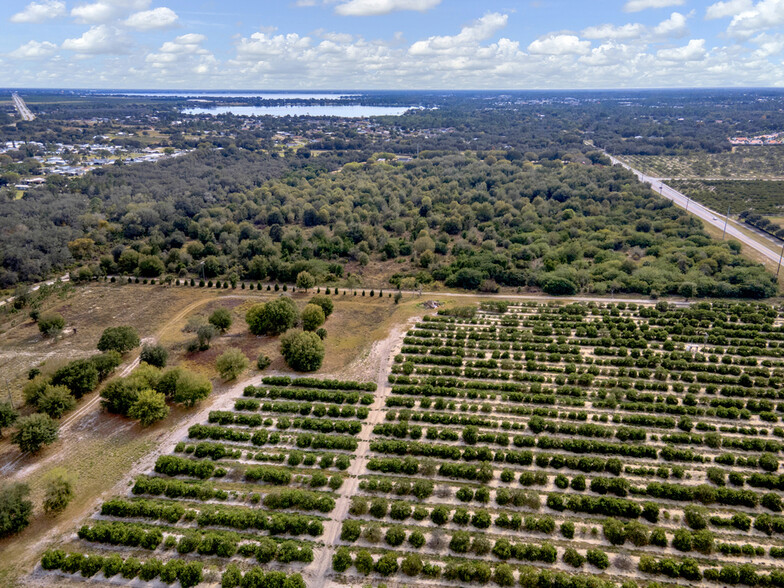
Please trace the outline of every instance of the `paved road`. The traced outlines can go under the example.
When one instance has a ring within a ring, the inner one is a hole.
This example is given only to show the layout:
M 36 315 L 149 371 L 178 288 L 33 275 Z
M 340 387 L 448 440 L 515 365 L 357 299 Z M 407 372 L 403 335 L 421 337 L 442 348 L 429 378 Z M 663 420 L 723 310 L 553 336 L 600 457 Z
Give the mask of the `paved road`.
M 14 104 L 22 119 L 26 121 L 31 121 L 35 119 L 35 115 L 32 113 L 18 93 L 12 93 L 12 97 Z
M 677 205 L 719 229 L 724 231 L 726 216 L 696 202 L 668 185 L 660 178 L 649 176 L 635 169 L 611 155 L 607 154 L 613 162 L 633 172 L 641 182 L 650 184 L 654 191 L 671 200 Z M 781 259 L 782 251 L 774 250 L 766 246 L 727 223 L 725 233 L 743 244 L 757 251 L 777 265 Z

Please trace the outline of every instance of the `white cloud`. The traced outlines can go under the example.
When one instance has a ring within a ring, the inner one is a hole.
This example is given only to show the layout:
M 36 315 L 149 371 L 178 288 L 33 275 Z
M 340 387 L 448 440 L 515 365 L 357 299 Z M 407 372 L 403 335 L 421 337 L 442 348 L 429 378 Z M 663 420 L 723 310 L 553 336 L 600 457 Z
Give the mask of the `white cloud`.
M 194 33 L 189 33 L 176 37 L 174 41 L 168 41 L 163 44 L 159 50 L 161 53 L 174 54 L 178 54 L 207 53 L 207 51 L 201 48 L 201 44 L 207 39 L 205 35 Z
M 586 28 L 582 32 L 583 37 L 589 39 L 611 39 L 615 40 L 630 39 L 635 39 L 639 38 L 645 33 L 646 27 L 638 23 L 631 23 L 620 26 L 615 26 L 611 24 L 605 24 Z
M 351 16 L 359 16 L 382 15 L 397 11 L 418 11 L 423 12 L 431 9 L 439 5 L 442 0 L 348 0 L 340 4 L 335 8 L 335 12 L 342 15 Z M 307 3 L 303 5 L 313 5 Z
M 784 35 L 781 34 L 771 35 L 763 33 L 750 40 L 754 43 L 758 45 L 758 49 L 754 53 L 754 55 L 760 58 L 767 58 L 771 56 L 776 55 L 784 51 Z
M 753 7 L 753 3 L 752 0 L 727 0 L 718 2 L 708 7 L 706 11 L 706 19 L 711 20 L 734 16 Z
M 58 48 L 56 44 L 47 41 L 41 42 L 31 40 L 10 53 L 9 56 L 18 59 L 34 60 L 49 57 L 55 53 Z
M 201 76 L 212 72 L 216 69 L 217 61 L 209 51 L 202 47 L 202 43 L 207 39 L 203 34 L 189 33 L 177 37 L 172 41 L 165 42 L 156 53 L 151 53 L 146 56 L 145 62 L 157 70 L 158 75 L 165 75 L 171 73 L 170 67 L 174 66 L 178 69 L 190 71 Z
M 478 43 L 491 37 L 507 25 L 508 16 L 500 13 L 490 13 L 462 28 L 459 34 L 452 36 L 432 36 L 425 40 L 415 42 L 409 49 L 410 54 L 426 54 L 436 52 L 449 51 L 457 47 Z
M 583 65 L 595 68 L 604 68 L 613 67 L 613 73 L 619 74 L 623 73 L 624 78 L 635 74 L 635 62 L 639 60 L 642 55 L 638 48 L 630 45 L 610 41 L 592 49 L 590 53 L 579 58 L 579 63 Z
M 132 12 L 144 10 L 149 7 L 151 0 L 100 0 L 93 3 L 84 4 L 74 7 L 71 11 L 71 15 L 80 22 L 84 23 L 95 24 L 106 23 L 112 20 L 123 17 Z
M 575 35 L 563 34 L 547 35 L 534 41 L 528 46 L 528 50 L 531 54 L 548 55 L 584 55 L 590 51 L 591 45 L 590 41 L 582 41 Z
M 729 26 L 728 31 L 731 35 L 741 38 L 748 38 L 760 32 L 779 26 L 784 25 L 784 0 L 760 0 L 757 4 L 747 9 L 742 11 L 734 16 Z
M 130 47 L 130 40 L 120 31 L 114 27 L 103 25 L 98 25 L 92 27 L 81 36 L 77 38 L 67 39 L 62 43 L 62 48 L 68 50 L 84 55 L 119 54 L 127 53 Z
M 705 43 L 705 39 L 693 39 L 685 46 L 675 48 L 658 50 L 657 57 L 665 61 L 680 62 L 684 62 L 699 61 L 705 58 L 706 54 Z
M 143 31 L 166 28 L 176 25 L 179 18 L 174 11 L 167 7 L 160 7 L 151 10 L 139 12 L 133 14 L 123 23 L 129 27 L 138 30 Z
M 624 6 L 624 12 L 637 12 L 649 9 L 660 8 L 664 8 L 674 6 L 679 6 L 684 4 L 686 0 L 628 0 Z
M 42 2 L 32 2 L 23 10 L 11 16 L 10 21 L 16 23 L 40 23 L 50 19 L 64 16 L 66 12 L 66 7 L 64 2 L 57 0 L 45 0 Z
M 689 32 L 687 25 L 688 16 L 682 14 L 678 12 L 673 12 L 670 17 L 655 27 L 654 32 L 657 36 L 665 37 L 678 38 L 686 36 Z

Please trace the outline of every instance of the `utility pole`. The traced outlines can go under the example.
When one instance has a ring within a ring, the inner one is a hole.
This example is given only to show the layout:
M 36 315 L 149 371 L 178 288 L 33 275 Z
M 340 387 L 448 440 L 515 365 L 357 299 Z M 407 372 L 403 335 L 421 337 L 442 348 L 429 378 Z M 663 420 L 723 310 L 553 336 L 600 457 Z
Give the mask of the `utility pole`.
M 778 278 L 782 263 L 782 258 L 784 258 L 784 246 L 782 246 L 782 251 L 778 265 L 776 276 Z
M 728 210 L 726 215 L 725 218 L 724 230 L 723 231 L 722 240 L 724 240 L 726 233 L 727 226 L 728 220 L 730 213 L 730 207 L 728 204 Z

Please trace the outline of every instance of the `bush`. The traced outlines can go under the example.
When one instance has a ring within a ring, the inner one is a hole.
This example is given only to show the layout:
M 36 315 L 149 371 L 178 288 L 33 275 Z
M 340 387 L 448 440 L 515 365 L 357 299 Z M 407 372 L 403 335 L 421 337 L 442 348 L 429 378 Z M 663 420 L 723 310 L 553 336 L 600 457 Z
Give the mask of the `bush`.
M 216 368 L 221 376 L 225 380 L 235 380 L 248 366 L 249 360 L 241 350 L 234 348 L 227 350 L 216 359 Z
M 400 545 L 404 542 L 406 538 L 406 533 L 402 526 L 394 525 L 396 526 L 389 527 L 385 535 L 385 540 L 387 544 L 391 546 L 396 547 Z
M 45 493 L 43 505 L 44 511 L 47 515 L 56 516 L 63 512 L 72 499 L 75 497 L 72 480 L 65 470 L 57 469 L 50 473 L 45 484 Z
M 138 334 L 134 328 L 129 326 L 119 326 L 117 327 L 109 327 L 104 330 L 97 345 L 98 350 L 105 352 L 111 350 L 117 351 L 118 353 L 123 354 L 140 345 L 140 339 Z
M 264 304 L 257 304 L 250 308 L 246 314 L 246 321 L 252 334 L 259 335 L 278 335 L 293 327 L 297 323 L 298 317 L 298 312 L 294 303 L 290 298 L 285 296 Z
M 232 317 L 230 311 L 225 308 L 218 308 L 212 313 L 207 321 L 222 333 L 224 333 L 229 330 L 232 324 Z
M 374 565 L 374 570 L 378 573 L 384 576 L 390 576 L 396 573 L 398 569 L 397 557 L 395 553 L 389 552 L 383 555 Z
M 49 416 L 54 419 L 58 419 L 76 406 L 76 400 L 73 396 L 68 388 L 64 386 L 54 386 L 48 385 L 38 399 L 37 404 L 38 409 Z
M 315 279 L 308 271 L 302 271 L 297 274 L 296 279 L 296 284 L 297 288 L 303 289 L 306 291 L 315 286 Z
M 362 528 L 359 521 L 349 519 L 343 522 L 341 533 L 341 540 L 354 543 L 360 537 Z
M 408 576 L 414 577 L 420 574 L 423 568 L 423 564 L 421 558 L 415 554 L 408 554 L 403 560 L 400 567 L 401 571 Z
M 318 370 L 321 366 L 325 354 L 324 345 L 320 338 L 316 334 L 308 332 L 292 332 L 282 336 L 280 346 L 281 352 L 288 365 L 292 368 L 298 371 L 306 372 Z
M 18 413 L 10 402 L 4 401 L 0 401 L 0 438 L 2 438 L 2 429 L 12 426 L 18 420 Z
M 86 359 L 72 361 L 54 372 L 52 377 L 51 384 L 57 386 L 61 385 L 66 386 L 77 399 L 88 393 L 93 391 L 97 386 L 100 380 L 98 369 L 93 361 Z
M 189 371 L 182 370 L 178 372 L 179 376 L 177 377 L 172 399 L 176 403 L 180 403 L 187 407 L 191 407 L 208 397 L 212 392 L 212 384 L 204 377 Z
M 373 571 L 374 563 L 372 556 L 367 550 L 359 550 L 355 556 L 354 565 L 358 572 L 364 575 L 368 575 Z
M 38 328 L 42 335 L 46 337 L 55 337 L 61 333 L 65 326 L 65 320 L 60 314 L 52 312 L 54 313 L 48 313 L 38 318 Z
M 45 414 L 40 413 L 36 413 L 19 419 L 17 423 L 17 430 L 12 437 L 12 442 L 18 445 L 20 450 L 34 453 L 40 450 L 44 446 L 52 443 L 58 439 L 58 426 L 52 418 Z
M 565 551 L 563 557 L 563 561 L 569 565 L 573 567 L 578 568 L 582 566 L 585 562 L 586 558 L 577 552 L 574 548 L 568 547 Z
M 147 345 L 145 344 L 142 349 L 140 356 L 140 361 L 159 368 L 163 368 L 166 366 L 168 358 L 168 351 L 161 345 Z
M 330 318 L 328 317 L 332 314 L 334 307 L 333 299 L 328 296 L 324 295 L 315 295 L 309 302 L 309 304 L 317 305 L 321 307 L 323 311 L 325 319 Z
M 345 547 L 339 547 L 333 556 L 332 563 L 333 570 L 340 572 L 346 571 L 353 563 L 350 551 Z
M 22 483 L 13 483 L 0 485 L 0 538 L 5 537 L 19 532 L 28 526 L 32 510 L 32 502 L 27 499 L 30 492 L 29 485 Z
M 135 400 L 128 410 L 128 416 L 133 419 L 138 420 L 142 426 L 148 426 L 167 417 L 169 413 L 169 408 L 166 403 L 165 395 L 150 389 L 146 389 L 139 392 Z
M 605 570 L 610 564 L 609 559 L 606 553 L 598 549 L 588 549 L 586 556 L 586 560 L 592 565 L 600 569 L 601 570 Z
M 272 360 L 268 356 L 264 354 L 259 354 L 257 361 L 257 367 L 261 372 L 271 365 Z
M 308 304 L 304 309 L 301 316 L 302 322 L 302 326 L 305 331 L 314 331 L 324 324 L 326 318 L 323 310 L 321 306 L 314 304 Z

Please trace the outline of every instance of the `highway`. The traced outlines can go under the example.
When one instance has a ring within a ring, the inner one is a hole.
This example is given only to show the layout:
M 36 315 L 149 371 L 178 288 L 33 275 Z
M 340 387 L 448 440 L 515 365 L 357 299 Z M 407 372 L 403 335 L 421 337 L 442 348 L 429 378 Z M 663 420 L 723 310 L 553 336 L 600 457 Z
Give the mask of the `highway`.
M 35 119 L 35 115 L 32 113 L 23 100 L 16 92 L 12 92 L 12 97 L 14 104 L 22 119 L 26 121 L 31 121 Z
M 637 170 L 620 160 L 605 152 L 613 164 L 617 164 L 633 172 L 641 182 L 650 184 L 653 190 L 708 223 L 723 231 L 725 227 L 726 215 L 714 211 L 691 199 L 687 196 L 668 185 L 660 178 L 649 176 Z M 769 248 L 741 231 L 729 223 L 726 223 L 726 234 L 747 246 L 755 250 L 777 265 L 782 257 L 782 251 Z

